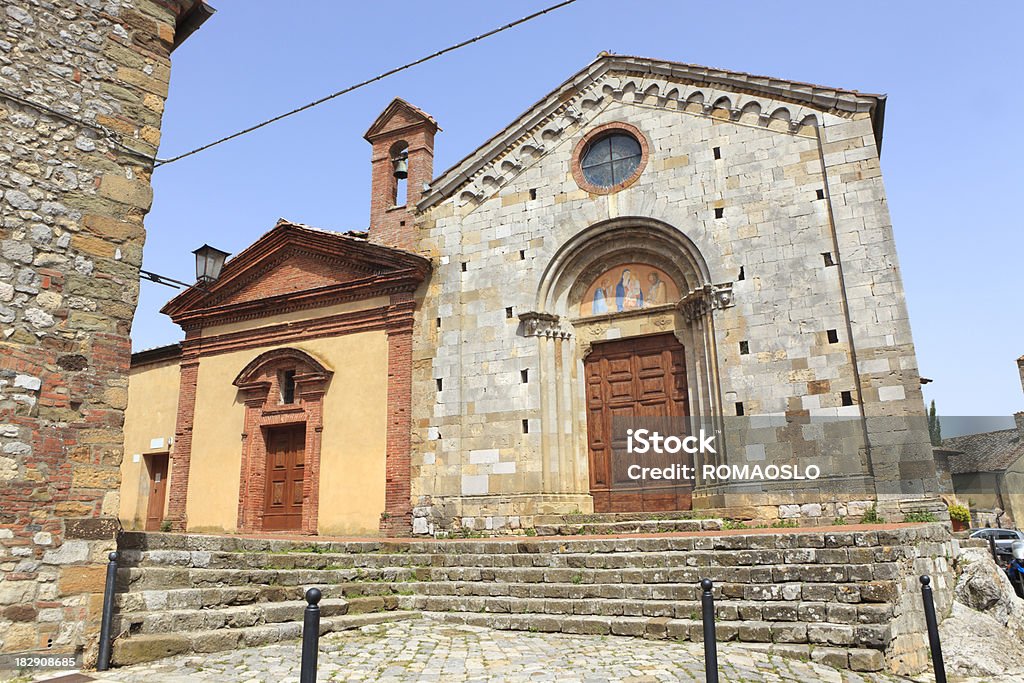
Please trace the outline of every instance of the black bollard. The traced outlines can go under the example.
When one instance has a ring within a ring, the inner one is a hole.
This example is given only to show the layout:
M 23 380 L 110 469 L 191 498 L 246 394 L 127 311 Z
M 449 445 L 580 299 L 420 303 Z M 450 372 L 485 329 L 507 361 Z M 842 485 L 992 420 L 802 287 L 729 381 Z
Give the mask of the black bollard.
M 305 594 L 307 605 L 304 611 L 300 679 L 300 683 L 315 683 L 317 674 L 318 646 L 319 637 L 320 609 L 318 605 L 322 597 L 321 591 L 315 587 L 307 590 Z
M 922 585 L 922 596 L 932 661 L 936 683 L 947 683 L 943 660 L 933 597 L 933 590 L 930 584 L 932 579 L 927 575 L 923 575 L 919 578 Z
M 118 552 L 111 552 L 108 556 L 109 561 L 107 567 L 103 605 L 102 609 L 100 639 L 97 666 L 97 671 L 105 671 L 109 669 L 110 665 L 112 643 L 111 638 L 113 607 L 116 579 Z
M 994 535 L 989 535 L 988 540 L 993 560 L 995 561 L 998 566 L 999 562 L 996 549 L 996 545 Z
M 714 603 L 712 592 L 713 582 L 705 578 L 700 583 L 702 590 L 702 615 L 703 625 L 706 683 L 718 683 L 719 679 L 718 671 Z

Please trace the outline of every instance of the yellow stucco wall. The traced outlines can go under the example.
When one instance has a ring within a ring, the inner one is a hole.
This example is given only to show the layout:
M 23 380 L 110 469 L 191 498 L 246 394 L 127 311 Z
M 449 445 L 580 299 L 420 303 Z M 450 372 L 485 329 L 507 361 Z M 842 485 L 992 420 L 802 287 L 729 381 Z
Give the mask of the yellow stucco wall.
M 237 528 L 237 521 L 244 409 L 232 382 L 249 361 L 269 350 L 286 347 L 299 349 L 312 355 L 334 372 L 324 400 L 319 502 L 319 533 L 324 534 L 376 534 L 384 506 L 387 386 L 387 342 L 385 332 L 374 331 L 251 349 L 203 358 L 199 366 L 187 508 L 188 526 L 191 531 L 231 531 Z
M 124 428 L 125 448 L 121 468 L 120 510 L 119 514 L 123 527 L 130 529 L 143 529 L 148 503 L 149 479 L 145 454 L 167 452 L 169 444 L 174 436 L 180 375 L 178 361 L 174 361 L 155 363 L 132 369 L 129 375 L 128 404 L 126 411 Z

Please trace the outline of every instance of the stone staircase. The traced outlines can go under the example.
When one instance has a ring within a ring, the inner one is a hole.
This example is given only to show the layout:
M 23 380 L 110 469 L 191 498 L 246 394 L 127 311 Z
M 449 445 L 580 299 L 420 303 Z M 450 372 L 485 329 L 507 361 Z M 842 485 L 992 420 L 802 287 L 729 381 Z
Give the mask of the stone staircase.
M 122 535 L 115 610 L 113 664 L 122 666 L 189 652 L 211 652 L 262 645 L 301 637 L 305 588 L 315 586 L 321 589 L 321 633 L 350 629 L 381 622 L 418 617 L 414 612 L 399 610 L 398 601 L 402 585 L 414 578 L 409 568 L 370 568 L 322 569 L 330 563 L 311 562 L 314 568 L 305 568 L 304 556 L 295 549 L 315 547 L 305 542 L 262 542 L 233 538 L 128 533 Z
M 955 547 L 946 524 L 926 524 L 867 530 L 856 527 L 806 530 L 709 531 L 653 537 L 549 538 L 425 541 L 295 541 L 167 534 L 124 533 L 116 627 L 115 664 L 144 661 L 180 652 L 209 652 L 300 637 L 304 587 L 315 585 L 323 590 L 322 630 L 331 631 L 422 613 L 444 620 L 503 629 L 690 640 L 702 639 L 699 579 L 714 580 L 718 639 L 734 640 L 852 670 L 910 673 L 924 665 L 927 654 L 917 575 L 933 574 L 940 614 L 947 608 L 952 580 L 950 566 Z

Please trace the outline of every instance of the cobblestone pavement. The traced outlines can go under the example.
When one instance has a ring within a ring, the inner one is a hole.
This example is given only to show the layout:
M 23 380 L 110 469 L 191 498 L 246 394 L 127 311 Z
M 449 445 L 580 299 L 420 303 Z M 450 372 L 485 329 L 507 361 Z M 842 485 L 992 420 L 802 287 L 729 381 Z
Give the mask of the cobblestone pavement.
M 658 683 L 664 681 L 704 681 L 702 645 L 618 637 L 528 633 L 447 624 L 429 619 L 374 625 L 321 638 L 319 681 L 363 681 L 465 683 L 484 681 L 526 682 L 530 681 Z M 277 683 L 298 682 L 300 643 L 294 642 L 208 655 L 185 655 L 90 676 L 102 681 L 129 683 L 183 683 L 204 682 Z M 894 682 L 902 679 L 883 674 L 858 674 L 750 650 L 738 645 L 724 643 L 719 650 L 722 681 L 733 683 L 791 681 L 810 682 Z

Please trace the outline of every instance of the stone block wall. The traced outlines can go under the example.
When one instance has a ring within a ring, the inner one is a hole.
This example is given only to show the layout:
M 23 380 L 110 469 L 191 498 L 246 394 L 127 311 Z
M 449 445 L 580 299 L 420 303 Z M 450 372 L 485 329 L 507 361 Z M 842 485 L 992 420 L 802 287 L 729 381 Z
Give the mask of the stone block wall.
M 686 346 L 691 412 L 721 421 L 745 422 L 743 439 L 730 445 L 725 462 L 818 463 L 830 481 L 804 488 L 789 486 L 763 491 L 699 483 L 694 499 L 708 507 L 759 506 L 777 516 L 778 506 L 890 497 L 897 512 L 900 498 L 935 491 L 937 484 L 924 421 L 924 408 L 870 114 L 842 115 L 696 84 L 610 74 L 560 99 L 565 105 L 522 129 L 520 137 L 455 191 L 423 213 L 418 226 L 421 250 L 439 262 L 419 313 L 414 365 L 414 496 L 431 496 L 431 506 L 445 506 L 444 518 L 466 518 L 482 529 L 524 515 L 587 510 L 587 452 L 582 361 L 591 343 L 635 334 L 629 321 L 580 322 L 570 283 L 551 276 L 573 260 L 572 249 L 619 237 L 620 252 L 658 253 L 657 239 L 686 241 L 701 264 L 679 288 L 708 287 L 725 295 L 689 322 L 668 310 L 649 320 L 674 333 Z M 590 130 L 619 121 L 646 136 L 646 168 L 632 185 L 615 193 L 595 196 L 580 188 L 572 174 L 573 151 Z M 578 282 L 597 274 L 600 266 L 580 262 L 574 272 Z M 531 315 L 549 328 L 538 334 L 525 329 L 520 314 Z M 615 257 L 611 247 L 602 247 L 611 264 Z M 748 453 L 748 442 L 765 447 Z M 535 315 L 555 315 L 554 324 Z
M 177 22 L 197 5 L 195 1 L 115 0 L 9 0 L 0 11 L 0 231 L 0 569 L 0 652 L 46 651 L 66 654 L 95 648 L 107 553 L 115 548 L 123 415 L 126 406 L 131 323 L 137 301 L 144 235 L 143 218 L 153 201 L 150 181 L 169 79 Z

